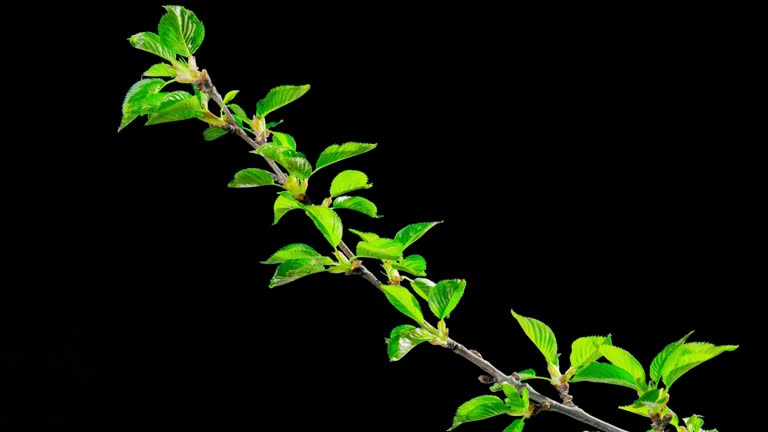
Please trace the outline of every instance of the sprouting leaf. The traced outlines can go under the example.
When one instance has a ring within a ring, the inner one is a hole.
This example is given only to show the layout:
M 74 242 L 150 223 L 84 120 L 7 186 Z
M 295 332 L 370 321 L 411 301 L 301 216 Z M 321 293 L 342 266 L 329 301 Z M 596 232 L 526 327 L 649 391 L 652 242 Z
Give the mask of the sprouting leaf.
M 529 338 L 544 356 L 549 364 L 559 365 L 558 361 L 557 344 L 555 336 L 551 328 L 542 322 L 536 319 L 528 318 L 518 314 L 514 310 L 510 311 Z
M 406 248 L 419 239 L 429 230 L 436 225 L 443 222 L 441 220 L 436 222 L 426 222 L 410 224 L 403 228 L 396 234 L 395 239 L 404 244 Z
M 269 288 L 271 288 L 289 283 L 305 276 L 326 271 L 322 257 L 320 258 L 300 258 L 287 260 L 280 264 L 276 270 L 274 275 L 270 281 Z
M 248 116 L 243 109 L 239 105 L 234 103 L 231 103 L 226 105 L 232 112 L 235 117 L 242 121 L 248 121 Z
M 349 142 L 340 145 L 334 144 L 323 150 L 317 159 L 315 171 L 334 163 L 355 156 L 362 154 L 374 149 L 378 145 L 365 143 Z
M 302 206 L 308 215 L 312 220 L 317 228 L 323 235 L 333 248 L 337 247 L 341 241 L 343 234 L 343 226 L 341 220 L 334 210 L 326 207 L 315 205 L 311 205 L 307 206 Z
M 371 217 L 376 218 L 382 217 L 377 214 L 377 208 L 375 204 L 366 198 L 353 196 L 340 196 L 334 199 L 332 208 L 337 209 L 348 209 L 357 211 Z
M 301 208 L 301 205 L 289 192 L 285 191 L 284 192 L 280 192 L 273 206 L 274 214 L 274 218 L 273 225 L 278 223 L 279 221 L 288 211 L 296 209 Z
M 335 274 L 348 273 L 354 271 L 356 267 L 354 263 L 350 262 L 344 262 L 342 263 L 338 263 L 330 266 L 327 270 L 330 273 Z
M 570 358 L 570 367 L 577 371 L 587 365 L 598 360 L 603 356 L 599 349 L 603 344 L 611 345 L 611 335 L 607 336 L 595 336 L 581 337 L 575 340 L 572 344 Z
M 180 98 L 174 100 L 168 99 L 164 102 L 153 112 L 149 114 L 148 119 L 145 125 L 152 125 L 170 122 L 179 121 L 197 118 L 201 118 L 206 114 L 200 105 L 200 100 L 189 93 L 177 92 L 173 93 L 180 94 Z
M 422 312 L 418 302 L 414 296 L 404 287 L 396 285 L 381 285 L 380 288 L 384 293 L 389 302 L 399 311 L 410 318 L 421 324 L 424 320 Z
M 310 246 L 303 243 L 294 243 L 283 247 L 276 252 L 270 257 L 266 261 L 262 261 L 263 264 L 278 264 L 289 260 L 301 258 L 314 258 L 323 264 L 330 265 L 335 262 L 330 258 L 322 255 Z
M 542 377 L 538 377 L 536 374 L 534 369 L 529 368 L 518 372 L 518 376 L 519 376 L 521 381 L 537 378 L 541 379 L 550 380 L 550 378 Z
M 635 383 L 634 378 L 629 372 L 619 367 L 607 363 L 593 362 L 577 373 L 571 380 L 571 382 L 583 382 L 583 381 L 616 385 L 630 388 L 635 390 L 639 390 L 637 383 Z
M 356 257 L 365 257 L 386 260 L 398 260 L 402 258 L 402 251 L 403 247 L 401 243 L 393 239 L 381 238 L 370 241 L 362 241 L 357 244 L 356 251 Z
M 195 53 L 202 43 L 205 33 L 204 27 L 202 23 L 193 12 L 181 6 L 164 6 L 167 12 L 166 14 L 162 16 L 158 25 L 158 35 L 163 45 L 178 54 L 186 57 L 190 57 Z
M 529 393 L 527 388 L 524 386 L 521 394 L 517 389 L 517 388 L 507 383 L 502 383 L 502 390 L 507 398 L 505 401 L 506 405 L 511 409 L 510 414 L 515 415 L 523 415 L 527 413 L 529 402 Z
M 661 370 L 662 378 L 668 389 L 670 388 L 673 383 L 689 370 L 698 365 L 717 356 L 723 352 L 732 351 L 738 348 L 738 345 L 730 345 L 716 346 L 710 343 L 702 342 L 689 342 L 681 345 L 671 352 L 664 363 Z
M 501 432 L 522 432 L 524 428 L 524 419 L 517 419 L 514 421 Z
M 226 93 L 222 101 L 225 105 L 232 101 L 237 95 L 239 92 L 239 90 L 233 90 Z
M 119 127 L 118 132 L 124 128 L 140 115 L 145 115 L 154 104 L 147 105 L 147 99 L 151 96 L 156 95 L 166 83 L 161 79 L 142 79 L 131 86 L 124 99 L 122 107 L 123 118 Z
M 486 419 L 508 413 L 509 408 L 499 397 L 491 395 L 483 395 L 472 399 L 464 403 L 458 408 L 454 418 L 453 423 L 449 431 L 454 429 L 464 423 Z
M 203 136 L 205 141 L 212 141 L 225 135 L 229 132 L 221 128 L 213 127 L 209 127 L 203 131 Z
M 176 71 L 172 66 L 165 63 L 159 63 L 154 65 L 153 65 L 146 71 L 142 75 L 146 77 L 176 77 Z
M 704 422 L 702 418 L 698 416 L 694 415 L 695 416 L 688 417 L 683 419 L 687 430 L 687 432 L 703 432 L 702 429 Z
M 144 32 L 133 35 L 129 38 L 129 42 L 133 47 L 156 55 L 170 61 L 173 63 L 179 63 L 176 59 L 176 54 L 162 43 L 159 36 L 155 33 L 151 32 Z
M 602 345 L 600 348 L 600 353 L 612 364 L 626 371 L 631 375 L 632 375 L 639 391 L 645 391 L 647 388 L 646 375 L 643 367 L 635 357 L 627 351 L 621 348 L 611 345 Z
M 655 356 L 650 367 L 650 378 L 656 383 L 658 383 L 662 375 L 662 370 L 663 366 L 670 354 L 676 350 L 680 346 L 685 343 L 693 332 L 693 330 L 680 339 L 667 345 L 664 349 Z
M 466 281 L 461 279 L 450 279 L 440 281 L 433 286 L 429 293 L 428 300 L 429 306 L 434 315 L 439 319 L 443 319 L 448 317 L 458 304 L 462 297 L 466 286 Z
M 430 292 L 435 285 L 434 281 L 424 278 L 417 278 L 411 281 L 411 286 L 416 293 L 420 295 L 423 299 L 428 300 Z
M 436 338 L 423 328 L 415 327 L 411 325 L 400 325 L 392 330 L 389 337 L 386 341 L 388 346 L 387 348 L 388 356 L 390 361 L 396 361 L 401 359 L 414 347 L 423 342 L 432 340 Z
M 646 417 L 650 417 L 652 412 L 661 414 L 662 416 L 670 411 L 667 407 L 663 407 L 660 405 L 666 403 L 666 398 L 660 389 L 652 389 L 641 394 L 639 398 L 634 401 L 633 404 L 619 407 L 620 409 Z
M 353 191 L 361 189 L 368 189 L 372 187 L 372 184 L 368 183 L 368 178 L 366 174 L 360 171 L 354 170 L 345 170 L 338 174 L 332 181 L 330 188 L 330 196 L 335 197 L 346 194 Z
M 310 89 L 310 85 L 292 86 L 294 85 L 286 85 L 273 88 L 268 93 L 266 97 L 258 102 L 256 108 L 256 113 L 259 117 L 264 118 L 268 114 L 275 110 L 280 108 L 294 101 L 305 94 Z
M 380 238 L 377 234 L 368 232 L 364 232 L 357 230 L 353 229 L 349 229 L 349 231 L 359 236 L 363 241 L 370 242 L 376 240 Z
M 272 185 L 277 186 L 271 173 L 262 169 L 254 168 L 247 168 L 236 173 L 233 180 L 229 182 L 228 187 L 233 188 L 246 188 Z
M 426 276 L 426 260 L 420 255 L 410 255 L 397 262 L 393 262 L 392 265 L 395 269 L 409 273 L 415 276 Z
M 272 131 L 272 138 L 274 143 L 282 147 L 292 150 L 296 150 L 296 143 L 294 138 L 290 135 L 286 133 Z

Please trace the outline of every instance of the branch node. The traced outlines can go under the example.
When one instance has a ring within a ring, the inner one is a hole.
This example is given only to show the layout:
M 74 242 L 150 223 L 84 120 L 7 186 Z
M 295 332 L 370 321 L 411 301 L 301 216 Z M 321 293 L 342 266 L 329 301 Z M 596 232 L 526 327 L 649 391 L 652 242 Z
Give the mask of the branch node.
M 490 385 L 496 383 L 497 381 L 496 379 L 487 375 L 481 375 L 477 378 L 482 384 L 486 384 Z

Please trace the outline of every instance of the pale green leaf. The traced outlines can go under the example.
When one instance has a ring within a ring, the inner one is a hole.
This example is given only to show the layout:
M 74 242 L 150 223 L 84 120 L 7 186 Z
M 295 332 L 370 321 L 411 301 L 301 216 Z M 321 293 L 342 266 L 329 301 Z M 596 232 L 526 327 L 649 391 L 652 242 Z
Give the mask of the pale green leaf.
M 595 336 L 581 337 L 575 340 L 572 344 L 570 358 L 570 367 L 575 370 L 577 370 L 601 358 L 600 346 L 604 344 L 611 345 L 611 335 L 606 336 Z
M 421 324 L 424 320 L 422 312 L 417 299 L 413 296 L 409 290 L 401 286 L 395 285 L 381 285 L 380 288 L 384 293 L 389 302 L 399 311 L 410 318 Z
M 352 142 L 348 142 L 340 145 L 334 144 L 323 150 L 317 159 L 315 171 L 334 163 L 355 156 L 365 153 L 375 148 L 377 144 L 372 144 Z
M 317 205 L 302 206 L 307 214 L 312 220 L 317 228 L 330 244 L 333 248 L 337 247 L 341 241 L 343 233 L 343 226 L 341 220 L 334 210 L 329 208 Z
M 241 121 L 245 121 L 246 122 L 249 120 L 247 115 L 243 109 L 239 105 L 234 103 L 229 103 L 231 104 L 227 104 L 227 106 L 232 112 L 237 119 L 239 117 Z
M 527 412 L 529 404 L 529 393 L 527 388 L 523 387 L 523 393 L 518 392 L 517 388 L 507 383 L 502 383 L 502 389 L 507 399 L 505 401 L 506 405 L 511 409 L 513 415 L 521 415 Z
M 262 261 L 263 264 L 277 264 L 282 263 L 288 260 L 302 258 L 314 258 L 323 264 L 330 265 L 335 262 L 330 258 L 322 255 L 310 246 L 302 243 L 294 243 L 283 247 L 276 252 L 270 257 L 266 261 Z
M 301 208 L 301 204 L 288 192 L 281 192 L 276 199 L 273 206 L 274 218 L 273 225 L 278 223 L 279 221 L 288 211 L 296 209 Z
M 558 361 L 557 344 L 555 336 L 551 328 L 539 320 L 522 316 L 512 310 L 511 312 L 529 338 L 544 356 L 547 362 L 551 364 L 558 365 Z
M 464 423 L 482 420 L 508 413 L 509 409 L 499 397 L 490 395 L 484 395 L 472 399 L 464 403 L 458 408 L 454 418 L 453 423 L 449 431 L 454 429 Z
M 377 215 L 377 208 L 375 204 L 366 198 L 353 196 L 340 196 L 334 199 L 332 207 L 335 209 L 348 209 L 357 211 L 373 218 L 378 218 L 382 216 Z
M 294 138 L 290 135 L 286 133 L 271 131 L 272 139 L 274 143 L 288 149 L 292 150 L 296 150 L 296 143 Z
M 226 93 L 222 101 L 225 105 L 229 103 L 236 97 L 239 92 L 239 90 L 233 90 Z
M 370 242 L 376 240 L 380 238 L 377 234 L 368 232 L 364 232 L 357 230 L 353 229 L 349 229 L 349 231 L 359 236 L 363 241 Z
M 268 114 L 294 101 L 305 94 L 310 89 L 310 85 L 295 86 L 289 85 L 275 87 L 269 91 L 266 97 L 258 102 L 256 108 L 256 113 L 259 117 L 264 118 Z
M 401 359 L 412 349 L 420 343 L 433 340 L 435 337 L 423 328 L 415 327 L 411 325 L 400 325 L 392 330 L 388 339 L 386 339 L 388 356 L 390 361 L 397 361 Z
M 417 278 L 411 281 L 411 286 L 416 293 L 420 295 L 423 299 L 428 300 L 430 292 L 435 285 L 434 281 L 424 278 Z
M 346 274 L 354 271 L 356 267 L 350 262 L 346 263 L 338 263 L 327 268 L 328 273 L 338 274 L 344 273 Z
M 204 117 L 205 113 L 200 104 L 200 100 L 189 93 L 177 92 L 173 93 L 182 93 L 182 97 L 178 99 L 167 99 L 153 112 L 149 116 L 146 125 L 152 125 L 164 123 Z
M 539 377 L 537 376 L 535 370 L 530 368 L 518 372 L 518 376 L 519 376 L 521 381 L 523 381 L 529 379 L 540 378 L 548 380 L 551 378 Z
M 650 366 L 650 377 L 656 384 L 660 381 L 662 374 L 662 369 L 670 354 L 687 341 L 693 332 L 693 330 L 680 339 L 667 345 L 664 349 L 655 356 Z
M 688 417 L 683 419 L 687 430 L 687 432 L 703 432 L 702 429 L 704 422 L 702 418 L 698 416 L 694 415 L 695 416 Z
M 386 260 L 398 260 L 402 258 L 402 251 L 403 247 L 401 243 L 393 239 L 379 238 L 374 240 L 358 242 L 356 249 L 356 256 L 361 258 L 365 257 Z
M 353 191 L 361 189 L 368 189 L 372 187 L 372 184 L 368 183 L 368 178 L 366 174 L 360 171 L 354 170 L 345 170 L 338 174 L 332 181 L 330 188 L 330 196 L 335 197 L 346 194 Z
M 466 286 L 466 281 L 462 279 L 450 279 L 437 282 L 432 288 L 429 293 L 428 300 L 429 306 L 434 315 L 439 319 L 443 319 L 449 316 L 458 304 L 462 297 Z
M 323 258 L 299 258 L 285 261 L 278 266 L 269 284 L 269 288 L 271 288 L 289 283 L 305 276 L 326 271 Z
M 172 66 L 165 63 L 159 63 L 151 66 L 148 70 L 143 73 L 143 76 L 150 77 L 176 77 L 176 71 Z
M 129 38 L 129 42 L 133 47 L 156 55 L 170 61 L 173 63 L 179 63 L 176 59 L 176 54 L 170 49 L 162 44 L 158 35 L 152 32 L 144 32 L 133 35 Z
M 203 131 L 203 136 L 205 141 L 212 141 L 221 137 L 229 133 L 229 132 L 223 129 L 215 127 L 209 127 Z
M 724 352 L 733 351 L 738 348 L 738 345 L 730 345 L 716 346 L 710 343 L 702 342 L 689 342 L 681 345 L 671 352 L 665 362 L 661 370 L 662 378 L 667 387 L 670 388 L 672 384 L 684 374 L 694 367 L 702 363 L 715 357 Z
M 164 6 L 167 12 L 160 20 L 158 27 L 158 34 L 162 44 L 177 54 L 187 57 L 191 57 L 200 46 L 204 38 L 205 32 L 203 24 L 196 16 L 193 12 L 181 6 Z
M 631 354 L 627 351 L 621 348 L 611 345 L 601 345 L 599 349 L 601 354 L 612 364 L 626 371 L 631 375 L 632 375 L 639 391 L 645 391 L 647 387 L 646 377 L 644 369 L 640 362 Z
M 524 428 L 524 419 L 520 418 L 522 419 L 517 419 L 514 421 L 501 432 L 522 432 Z
M 426 276 L 426 260 L 420 255 L 409 255 L 402 260 L 398 262 L 393 262 L 392 265 L 395 269 L 409 273 L 415 276 Z
M 430 222 L 416 223 L 408 225 L 396 233 L 395 239 L 404 244 L 406 248 L 419 239 L 429 230 L 436 225 L 443 222 L 442 221 Z
M 277 186 L 271 173 L 265 170 L 256 168 L 247 168 L 236 173 L 233 180 L 229 182 L 228 187 L 233 188 L 246 188 L 262 186 L 271 186 L 269 185 Z
M 630 373 L 623 369 L 608 363 L 593 362 L 577 373 L 571 380 L 571 382 L 580 382 L 584 381 L 616 385 L 630 388 L 636 390 L 640 390 L 633 377 Z

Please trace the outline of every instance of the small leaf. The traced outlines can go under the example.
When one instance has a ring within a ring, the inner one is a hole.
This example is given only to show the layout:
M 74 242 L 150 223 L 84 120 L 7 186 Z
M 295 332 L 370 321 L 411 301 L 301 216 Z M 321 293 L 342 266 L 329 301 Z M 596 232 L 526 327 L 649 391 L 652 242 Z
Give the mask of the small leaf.
M 310 89 L 309 85 L 296 86 L 288 85 L 287 85 L 274 88 L 269 91 L 266 97 L 258 102 L 256 108 L 256 113 L 259 117 L 264 118 L 268 114 L 275 110 L 280 108 L 294 101 L 305 94 Z
M 645 391 L 647 387 L 645 371 L 643 367 L 635 357 L 627 351 L 621 348 L 611 345 L 601 345 L 600 350 L 601 354 L 612 364 L 626 371 L 631 375 L 632 375 L 639 391 Z
M 696 415 L 682 419 L 684 420 L 687 432 L 700 432 L 703 426 L 704 422 L 702 418 Z
M 398 260 L 402 258 L 402 251 L 403 247 L 401 243 L 393 239 L 381 238 L 370 241 L 362 241 L 357 244 L 356 251 L 356 257 L 365 257 L 386 260 Z
M 551 364 L 558 365 L 558 361 L 557 344 L 555 336 L 552 330 L 544 323 L 536 319 L 528 318 L 518 314 L 512 310 L 511 312 L 529 338 L 544 356 L 547 362 Z
M 417 223 L 408 225 L 402 229 L 396 234 L 395 239 L 404 244 L 406 248 L 424 235 L 429 230 L 436 225 L 443 222 L 441 220 L 436 222 L 429 222 Z
M 538 377 L 537 376 L 534 369 L 529 368 L 518 372 L 518 376 L 519 376 L 521 381 L 523 381 L 528 379 L 541 378 L 548 380 L 550 380 L 550 378 Z
M 277 132 L 271 131 L 272 137 L 274 143 L 287 149 L 296 150 L 296 143 L 294 138 L 290 135 L 286 133 Z
M 229 182 L 228 187 L 233 188 L 246 188 L 262 186 L 278 186 L 274 181 L 273 176 L 268 172 L 262 169 L 254 168 L 247 168 L 236 173 L 233 180 Z
M 380 217 L 377 213 L 377 208 L 375 204 L 367 199 L 362 197 L 344 196 L 338 196 L 333 202 L 333 209 L 348 209 L 357 211 L 371 217 L 376 218 Z
M 453 423 L 449 431 L 454 429 L 464 423 L 486 419 L 508 413 L 509 409 L 499 397 L 490 395 L 484 395 L 472 399 L 464 403 L 458 408 L 454 418 Z
M 285 191 L 279 194 L 273 206 L 274 214 L 274 218 L 273 225 L 277 224 L 279 221 L 288 211 L 296 209 L 301 208 L 301 205 L 289 192 Z
M 330 196 L 335 197 L 346 194 L 353 191 L 361 189 L 368 189 L 372 187 L 372 184 L 368 183 L 368 178 L 366 174 L 360 171 L 354 170 L 346 170 L 338 174 L 332 181 L 330 188 Z
M 655 356 L 650 367 L 650 376 L 653 381 L 657 383 L 660 381 L 663 366 L 670 354 L 687 341 L 687 340 L 693 332 L 693 330 L 680 339 L 667 345 L 664 349 Z
M 187 57 L 191 57 L 200 46 L 204 38 L 205 32 L 203 24 L 192 11 L 180 6 L 164 6 L 167 12 L 160 20 L 158 27 L 158 34 L 162 44 L 177 54 Z
M 248 120 L 248 116 L 245 112 L 239 105 L 234 103 L 229 103 L 231 104 L 227 104 L 227 106 L 232 112 L 235 116 L 235 117 L 240 119 L 242 121 L 246 121 Z
M 351 262 L 347 263 L 339 263 L 331 266 L 326 270 L 330 273 L 335 274 L 348 273 L 354 270 L 357 267 Z
M 392 329 L 390 336 L 386 341 L 388 346 L 387 348 L 388 356 L 390 361 L 397 361 L 403 358 L 409 351 L 422 342 L 434 340 L 434 336 L 424 329 L 415 327 L 411 325 L 401 325 Z
M 156 55 L 170 61 L 173 63 L 179 63 L 176 59 L 176 54 L 170 49 L 162 44 L 158 35 L 152 32 L 144 32 L 133 35 L 129 38 L 129 42 L 133 47 Z
M 239 92 L 239 90 L 233 90 L 226 93 L 222 101 L 225 105 L 232 101 L 237 95 Z
M 502 389 L 507 398 L 505 401 L 506 405 L 511 409 L 511 415 L 522 415 L 527 412 L 529 401 L 528 389 L 524 386 L 522 394 L 518 392 L 517 388 L 507 383 L 502 383 Z
M 283 247 L 276 252 L 269 258 L 265 261 L 260 262 L 263 264 L 278 264 L 289 260 L 301 258 L 314 258 L 323 264 L 330 265 L 334 263 L 334 262 L 331 258 L 323 256 L 310 246 L 302 243 L 294 243 Z
M 278 266 L 269 284 L 269 288 L 271 288 L 289 283 L 305 276 L 326 271 L 322 258 L 299 258 L 285 261 Z
M 449 316 L 458 304 L 464 292 L 466 285 L 466 281 L 461 279 L 451 279 L 440 281 L 434 285 L 430 291 L 428 299 L 429 306 L 434 315 L 439 319 L 443 319 Z
M 337 247 L 341 241 L 343 234 L 343 226 L 341 220 L 334 210 L 321 206 L 315 205 L 303 206 L 303 207 L 307 214 L 312 220 L 317 228 L 323 235 L 333 248 Z
M 611 345 L 611 335 L 607 336 L 595 336 L 581 337 L 575 340 L 572 344 L 570 358 L 570 367 L 577 371 L 587 365 L 598 360 L 603 356 L 599 348 L 604 344 Z
M 143 73 L 143 76 L 150 77 L 176 77 L 176 71 L 172 66 L 165 63 L 159 63 L 151 66 L 148 70 Z
M 501 432 L 522 432 L 524 428 L 524 419 L 517 419 L 514 421 Z
M 200 105 L 200 100 L 192 95 L 187 93 L 179 92 L 173 92 L 176 94 L 180 94 L 180 98 L 168 99 L 159 106 L 153 113 L 149 114 L 148 119 L 145 125 L 152 125 L 170 122 L 179 121 L 197 118 L 201 118 L 206 114 Z
M 384 293 L 390 303 L 399 311 L 420 324 L 424 322 L 423 314 L 416 298 L 404 287 L 395 285 L 380 285 L 380 288 Z
M 435 285 L 434 281 L 424 278 L 417 278 L 411 281 L 411 286 L 416 293 L 420 295 L 423 299 L 428 300 L 430 292 Z
M 723 352 L 732 351 L 738 348 L 738 345 L 730 345 L 716 346 L 710 343 L 702 342 L 689 342 L 681 345 L 676 349 L 670 353 L 663 366 L 661 371 L 663 380 L 669 390 L 673 383 L 689 370 L 698 365 L 717 356 Z
M 593 362 L 576 374 L 571 380 L 571 382 L 581 382 L 585 381 L 590 382 L 609 384 L 627 387 L 635 390 L 639 390 L 639 386 L 635 383 L 634 378 L 630 373 L 623 369 L 608 363 Z
M 353 229 L 349 229 L 349 231 L 359 236 L 363 241 L 370 242 L 376 240 L 380 238 L 377 234 L 368 232 L 364 232 L 357 230 Z
M 205 141 L 212 141 L 225 135 L 229 132 L 221 128 L 211 127 L 204 130 L 203 135 Z
M 415 276 L 426 276 L 426 260 L 420 255 L 411 255 L 406 257 L 402 260 L 398 262 L 393 262 L 392 265 L 395 269 L 409 273 Z
M 349 142 L 341 145 L 333 144 L 322 151 L 317 160 L 315 171 L 316 171 L 324 167 L 348 158 L 362 154 L 372 150 L 378 145 L 372 144 Z

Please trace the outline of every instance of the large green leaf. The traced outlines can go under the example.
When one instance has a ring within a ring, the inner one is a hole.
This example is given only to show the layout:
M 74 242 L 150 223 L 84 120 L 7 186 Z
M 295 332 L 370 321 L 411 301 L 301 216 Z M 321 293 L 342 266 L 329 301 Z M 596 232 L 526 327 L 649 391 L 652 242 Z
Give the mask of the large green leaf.
M 443 319 L 449 316 L 458 304 L 462 297 L 466 286 L 466 281 L 462 279 L 449 279 L 440 281 L 433 286 L 429 293 L 428 301 L 430 309 L 438 319 Z
M 423 328 L 415 327 L 411 325 L 400 325 L 392 330 L 389 338 L 386 340 L 388 356 L 390 361 L 396 361 L 402 358 L 413 348 L 420 343 L 433 340 L 435 337 Z
M 353 196 L 340 196 L 334 199 L 332 208 L 337 209 L 347 209 L 354 210 L 374 218 L 382 217 L 377 214 L 377 208 L 375 204 L 366 198 Z
M 640 390 L 635 382 L 633 376 L 625 370 L 611 364 L 598 362 L 593 362 L 577 373 L 571 380 L 571 382 L 580 382 L 584 381 L 616 385 L 630 388 L 636 390 Z
M 356 257 L 365 257 L 386 260 L 398 260 L 402 258 L 402 253 L 403 247 L 401 243 L 393 239 L 379 238 L 374 240 L 358 242 L 356 249 Z
M 352 142 L 348 142 L 340 145 L 334 144 L 323 150 L 319 156 L 316 163 L 315 171 L 334 163 L 351 157 L 359 155 L 374 149 L 377 144 L 372 144 Z
M 389 302 L 399 311 L 410 318 L 421 324 L 424 320 L 422 312 L 417 299 L 404 287 L 396 285 L 381 285 L 380 288 L 384 293 Z
M 577 371 L 590 363 L 596 361 L 603 356 L 599 349 L 603 344 L 611 345 L 611 335 L 607 336 L 595 336 L 581 337 L 575 340 L 572 344 L 570 358 L 570 368 L 571 368 Z
M 546 360 L 549 364 L 559 365 L 558 361 L 557 342 L 554 334 L 550 327 L 536 319 L 526 317 L 518 314 L 513 309 L 511 312 L 529 338 L 544 356 Z
M 160 20 L 158 27 L 158 35 L 163 45 L 177 54 L 187 57 L 191 57 L 200 46 L 204 38 L 205 32 L 203 24 L 196 16 L 193 12 L 181 6 L 164 6 L 167 12 Z
M 256 168 L 247 168 L 236 173 L 233 180 L 229 182 L 228 187 L 233 188 L 246 188 L 271 185 L 273 186 L 277 186 L 271 173 L 265 170 Z
M 621 348 L 611 345 L 602 345 L 600 348 L 600 353 L 612 364 L 628 372 L 633 378 L 639 391 L 645 391 L 647 387 L 646 377 L 644 369 L 640 362 L 631 354 L 627 351 Z
M 188 93 L 180 92 L 172 92 L 178 94 L 179 98 L 168 98 L 153 112 L 149 116 L 146 125 L 151 125 L 204 117 L 205 112 L 201 106 L 198 98 Z
M 203 136 L 205 141 L 212 141 L 221 137 L 229 133 L 228 131 L 221 128 L 215 127 L 209 127 L 203 131 Z
M 305 276 L 326 271 L 323 258 L 299 258 L 287 260 L 280 264 L 276 270 L 269 284 L 269 288 L 271 288 L 289 283 Z
M 442 222 L 441 220 L 436 222 L 428 222 L 416 223 L 408 225 L 396 233 L 395 239 L 404 244 L 406 248 L 424 235 L 429 229 Z
M 410 255 L 397 262 L 393 262 L 392 265 L 395 269 L 409 273 L 415 276 L 426 276 L 426 268 L 427 264 L 425 259 L 420 255 Z
M 517 419 L 514 421 L 501 432 L 522 432 L 524 428 L 524 419 L 520 418 L 522 419 Z
M 454 418 L 453 423 L 449 431 L 454 429 L 464 423 L 486 419 L 508 413 L 509 409 L 499 397 L 490 395 L 484 395 L 472 399 L 464 403 L 458 408 Z
M 266 97 L 258 102 L 256 108 L 256 113 L 259 117 L 264 118 L 268 114 L 275 110 L 280 108 L 294 101 L 305 94 L 310 89 L 310 85 L 292 86 L 294 85 L 286 85 L 274 88 L 269 91 Z
M 273 225 L 278 223 L 279 221 L 288 211 L 296 209 L 301 208 L 301 205 L 289 192 L 285 191 L 279 194 L 275 201 L 273 206 L 274 214 L 274 218 Z
M 148 114 L 155 106 L 156 103 L 148 104 L 147 100 L 152 96 L 157 95 L 166 83 L 161 79 L 142 79 L 131 86 L 126 95 L 123 102 L 122 109 L 123 116 L 119 127 L 118 132 L 124 128 L 140 115 Z
M 296 150 L 296 144 L 295 140 L 290 134 L 272 131 L 272 139 L 274 143 L 287 149 Z
M 435 285 L 434 281 L 424 278 L 417 278 L 411 281 L 411 286 L 416 293 L 420 295 L 423 299 L 428 300 L 430 292 Z
M 262 261 L 263 264 L 278 264 L 289 260 L 303 258 L 314 258 L 323 264 L 330 265 L 335 262 L 330 258 L 322 255 L 310 246 L 303 243 L 294 243 L 283 247 L 276 252 L 270 257 L 266 261 Z
M 366 174 L 360 171 L 354 170 L 345 170 L 338 174 L 332 181 L 330 188 L 330 196 L 335 197 L 346 194 L 353 191 L 361 189 L 368 189 L 372 187 L 372 184 L 368 183 L 368 178 Z
M 176 59 L 176 54 L 170 49 L 162 44 L 160 38 L 156 33 L 150 32 L 144 32 L 133 35 L 129 38 L 129 42 L 133 47 L 156 55 L 170 61 L 173 63 L 179 63 Z
M 365 241 L 369 242 L 380 238 L 380 236 L 374 233 L 368 232 L 364 232 L 357 230 L 353 229 L 349 229 L 349 231 L 357 235 L 364 241 Z
M 312 220 L 317 228 L 323 235 L 333 248 L 337 247 L 341 241 L 343 234 L 343 226 L 341 220 L 334 210 L 326 207 L 315 205 L 311 205 L 307 206 L 302 206 L 308 215 Z
M 176 73 L 175 69 L 171 65 L 164 63 L 160 63 L 153 65 L 146 71 L 142 75 L 146 77 L 175 77 Z
M 664 365 L 670 354 L 676 350 L 680 346 L 685 343 L 693 332 L 693 330 L 680 339 L 667 345 L 664 349 L 655 356 L 650 366 L 650 377 L 656 384 L 660 381 L 662 374 L 661 372 Z
M 671 352 L 664 363 L 661 370 L 662 378 L 667 387 L 670 388 L 673 383 L 689 370 L 698 365 L 717 356 L 723 352 L 732 351 L 738 348 L 738 345 L 730 345 L 716 346 L 710 343 L 702 342 L 689 342 L 681 345 Z

